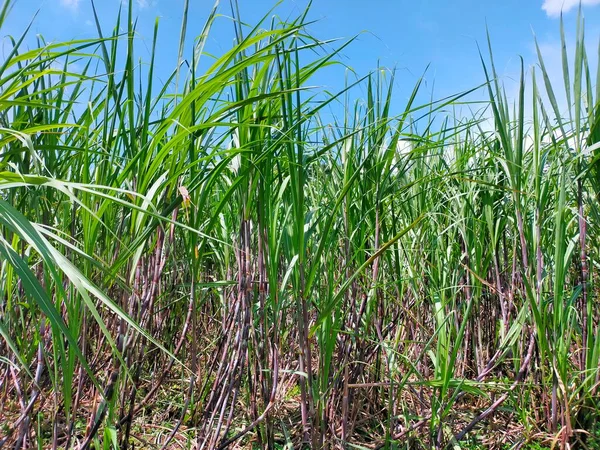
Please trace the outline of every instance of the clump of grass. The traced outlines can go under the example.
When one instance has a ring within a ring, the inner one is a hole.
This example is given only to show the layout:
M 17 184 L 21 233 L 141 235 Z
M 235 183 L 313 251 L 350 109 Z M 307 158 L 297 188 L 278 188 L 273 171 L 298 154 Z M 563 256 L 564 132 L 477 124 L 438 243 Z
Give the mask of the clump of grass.
M 131 445 L 212 449 L 236 445 L 272 448 L 306 445 L 312 448 L 407 445 L 442 448 L 477 437 L 477 442 L 546 445 L 592 444 L 598 425 L 599 358 L 597 269 L 600 220 L 600 72 L 593 77 L 584 45 L 583 20 L 578 23 L 574 60 L 563 50 L 565 86 L 552 86 L 540 53 L 538 65 L 529 72 L 522 67 L 518 99 L 509 104 L 491 58 L 481 56 L 485 85 L 427 105 L 415 105 L 421 81 L 402 109 L 391 105 L 394 72 L 378 70 L 332 94 L 308 87 L 312 76 L 335 61 L 349 41 L 330 51 L 331 42 L 315 39 L 306 29 L 308 11 L 292 21 L 264 18 L 254 27 L 243 26 L 233 2 L 234 46 L 200 72 L 199 60 L 217 12 L 216 4 L 186 60 L 187 4 L 184 10 L 178 66 L 164 85 L 156 86 L 154 50 L 159 37 L 157 21 L 148 69 L 135 63 L 135 24 L 131 0 L 110 34 L 98 27 L 97 39 L 51 44 L 40 41 L 34 50 L 22 50 L 28 30 L 15 40 L 0 69 L 0 383 L 1 447 L 127 448 Z M 488 96 L 487 108 L 466 119 L 447 115 L 448 107 L 477 89 Z M 359 85 L 365 88 L 366 100 L 351 105 L 348 94 Z M 337 103 L 345 107 L 325 125 L 322 112 Z M 555 90 L 564 89 L 569 108 L 563 117 Z M 11 2 L 5 1 L 0 12 L 0 26 L 5 22 Z

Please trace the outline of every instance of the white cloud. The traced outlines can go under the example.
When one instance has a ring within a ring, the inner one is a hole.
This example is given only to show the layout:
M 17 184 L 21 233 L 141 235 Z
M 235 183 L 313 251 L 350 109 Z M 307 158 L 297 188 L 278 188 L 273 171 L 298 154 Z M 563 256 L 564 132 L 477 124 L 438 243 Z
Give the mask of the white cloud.
M 72 10 L 77 10 L 79 6 L 80 0 L 60 0 L 61 7 L 62 6 Z
M 156 6 L 157 1 L 153 0 L 135 0 L 135 3 L 140 10 L 145 9 L 151 6 Z M 129 0 L 120 0 L 121 5 L 125 6 L 126 8 L 129 4 Z
M 580 0 L 544 0 L 542 7 L 543 10 L 545 10 L 548 16 L 555 17 L 559 16 L 561 12 L 565 13 L 578 6 L 580 2 Z M 596 5 L 600 4 L 600 0 L 581 0 L 581 4 L 584 5 Z

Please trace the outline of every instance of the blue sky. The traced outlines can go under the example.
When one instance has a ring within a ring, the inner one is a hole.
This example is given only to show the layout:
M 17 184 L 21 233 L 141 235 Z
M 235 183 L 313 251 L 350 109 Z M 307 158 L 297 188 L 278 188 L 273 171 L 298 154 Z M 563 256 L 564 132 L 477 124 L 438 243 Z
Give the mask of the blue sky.
M 567 39 L 571 44 L 574 39 L 578 0 L 314 0 L 309 18 L 317 21 L 309 28 L 319 38 L 346 38 L 359 34 L 357 40 L 344 50 L 341 60 L 361 76 L 380 65 L 398 68 L 395 101 L 402 103 L 425 68 L 429 64 L 424 93 L 439 98 L 463 91 L 482 83 L 484 79 L 476 44 L 486 47 L 486 24 L 491 34 L 497 67 L 510 94 L 512 81 L 518 76 L 519 56 L 523 57 L 528 68 L 536 62 L 533 35 L 535 31 L 552 78 L 560 79 L 561 70 L 560 55 L 559 14 L 563 8 Z M 32 35 L 41 34 L 48 41 L 66 40 L 96 36 L 90 4 L 88 0 L 17 0 L 2 34 L 19 35 L 37 10 L 41 10 L 32 27 Z M 164 77 L 175 67 L 183 6 L 183 0 L 134 0 L 139 32 L 138 57 L 147 58 L 156 16 L 160 20 L 158 53 L 157 58 Z M 207 50 L 212 53 L 220 53 L 229 48 L 233 40 L 228 0 L 223 0 L 220 9 L 223 14 L 212 31 Z M 596 48 L 600 32 L 600 0 L 583 0 L 583 10 L 586 21 L 586 36 L 593 65 L 597 60 Z M 188 28 L 189 41 L 198 34 L 213 4 L 213 0 L 191 0 Z M 239 0 L 242 16 L 251 25 L 275 6 L 274 0 Z M 96 4 L 106 33 L 110 32 L 121 0 L 97 0 Z M 322 74 L 315 82 L 333 91 L 344 87 L 344 72 L 333 70 Z M 308 3 L 304 0 L 284 0 L 273 12 L 282 17 L 298 15 Z M 2 51 L 6 52 L 7 42 L 4 38 Z

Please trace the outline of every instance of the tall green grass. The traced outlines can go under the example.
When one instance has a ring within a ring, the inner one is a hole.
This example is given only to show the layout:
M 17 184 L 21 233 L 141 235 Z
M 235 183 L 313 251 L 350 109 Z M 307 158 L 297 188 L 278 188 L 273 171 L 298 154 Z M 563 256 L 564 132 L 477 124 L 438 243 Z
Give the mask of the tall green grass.
M 336 62 L 348 42 L 318 40 L 308 32 L 308 10 L 294 20 L 282 21 L 270 12 L 254 27 L 244 25 L 233 2 L 234 46 L 207 64 L 203 48 L 218 14 L 218 1 L 191 49 L 186 49 L 187 1 L 184 10 L 177 66 L 163 85 L 156 85 L 157 20 L 147 68 L 137 64 L 135 19 L 131 0 L 108 33 L 96 18 L 98 39 L 49 44 L 40 39 L 36 48 L 25 50 L 29 30 L 10 40 L 10 49 L 0 68 L 0 404 L 0 446 L 19 448 L 224 448 L 235 445 L 262 448 L 438 448 L 497 444 L 598 445 L 598 397 L 600 353 L 597 274 L 600 218 L 600 73 L 590 68 L 581 13 L 576 33 L 575 55 L 568 55 L 562 27 L 564 86 L 552 86 L 539 49 L 539 64 L 529 69 L 522 66 L 517 99 L 509 101 L 490 54 L 482 57 L 483 86 L 419 106 L 420 79 L 404 105 L 391 105 L 395 71 L 378 69 L 333 94 L 310 86 L 315 75 Z M 465 119 L 452 110 L 473 92 L 488 96 L 484 109 Z M 11 3 L 3 2 L 0 25 L 6 22 Z M 354 104 L 350 99 L 360 87 L 365 99 Z M 328 111 L 342 111 L 326 124 Z M 565 91 L 566 110 L 557 100 Z

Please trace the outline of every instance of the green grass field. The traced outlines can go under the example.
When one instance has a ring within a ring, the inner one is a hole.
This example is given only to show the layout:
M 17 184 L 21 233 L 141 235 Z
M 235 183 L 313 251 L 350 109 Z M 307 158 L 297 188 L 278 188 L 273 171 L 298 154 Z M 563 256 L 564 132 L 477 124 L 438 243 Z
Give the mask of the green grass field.
M 600 71 L 589 65 L 582 18 L 576 31 L 575 54 L 563 53 L 563 85 L 551 84 L 541 56 L 536 66 L 522 69 L 517 98 L 509 101 L 493 63 L 492 45 L 482 45 L 481 70 L 487 83 L 449 98 L 418 105 L 420 80 L 405 105 L 391 104 L 394 70 L 376 70 L 334 94 L 314 87 L 313 76 L 336 62 L 350 42 L 324 41 L 306 31 L 308 12 L 286 23 L 267 15 L 250 27 L 234 16 L 235 46 L 215 57 L 202 52 L 218 10 L 214 9 L 193 47 L 184 49 L 187 16 L 181 29 L 180 63 L 161 86 L 154 76 L 156 42 L 161 39 L 157 21 L 150 58 L 139 64 L 131 0 L 109 31 L 98 28 L 97 39 L 28 46 L 31 35 L 14 36 L 0 64 L 0 448 L 154 449 L 234 449 L 600 448 L 600 361 L 598 272 L 600 244 Z M 8 22 L 11 2 L 5 0 L 0 15 L 0 26 Z M 472 116 L 454 113 L 466 104 Z M 469 104 L 475 94 L 487 101 Z M 362 91 L 361 101 L 349 100 Z

